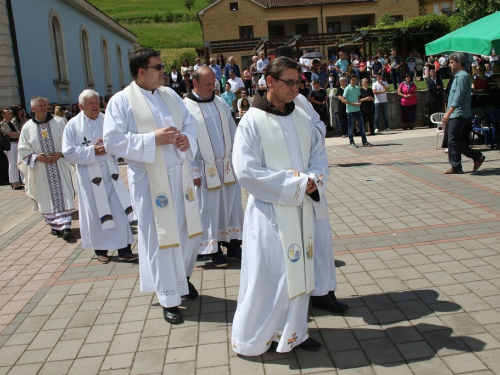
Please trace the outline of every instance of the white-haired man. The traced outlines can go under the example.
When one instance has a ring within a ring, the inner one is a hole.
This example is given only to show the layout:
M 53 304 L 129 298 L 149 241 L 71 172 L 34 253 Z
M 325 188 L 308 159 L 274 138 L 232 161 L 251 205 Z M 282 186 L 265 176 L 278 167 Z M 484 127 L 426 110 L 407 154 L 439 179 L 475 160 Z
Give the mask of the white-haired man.
M 118 260 L 132 261 L 137 259 L 137 255 L 131 253 L 131 245 L 134 240 L 129 223 L 134 217 L 130 196 L 120 176 L 118 165 L 114 157 L 106 152 L 103 142 L 103 128 L 104 116 L 99 109 L 99 94 L 93 90 L 84 90 L 79 97 L 80 113 L 69 121 L 64 130 L 62 152 L 67 161 L 76 164 L 77 176 L 77 188 L 79 199 L 79 219 L 83 248 L 93 248 L 99 262 L 109 263 L 108 250 L 118 249 Z
M 74 200 L 75 194 L 71 174 L 71 164 L 63 157 L 62 148 L 62 140 L 64 128 L 64 124 L 62 120 L 47 112 L 47 99 L 43 97 L 32 97 L 31 102 L 31 109 L 34 114 L 33 118 L 24 125 L 21 131 L 18 146 L 19 160 L 23 161 L 18 167 L 25 174 L 26 193 L 34 202 L 38 211 L 44 215 L 46 222 L 50 227 L 52 235 L 62 235 L 63 239 L 67 240 L 71 238 L 71 220 L 74 209 Z

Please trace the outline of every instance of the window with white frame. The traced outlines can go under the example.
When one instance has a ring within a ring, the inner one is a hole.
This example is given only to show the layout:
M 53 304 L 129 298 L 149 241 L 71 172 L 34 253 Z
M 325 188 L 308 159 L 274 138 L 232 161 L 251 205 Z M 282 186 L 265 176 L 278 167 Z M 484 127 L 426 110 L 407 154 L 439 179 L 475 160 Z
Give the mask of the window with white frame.
M 82 55 L 82 59 L 84 78 L 84 84 L 87 89 L 94 89 L 94 81 L 92 65 L 91 52 L 90 44 L 87 30 L 84 28 L 82 28 L 80 38 L 81 51 Z
M 62 22 L 57 12 L 52 11 L 49 17 L 49 30 L 54 70 L 54 76 L 53 81 L 57 91 L 57 101 L 61 103 L 70 102 L 71 98 L 70 86 L 68 69 L 65 44 L 64 33 Z
M 105 83 L 106 87 L 105 87 L 107 95 L 108 94 L 112 94 L 112 84 L 110 68 L 108 50 L 106 38 L 102 37 L 101 42 L 101 52 L 102 58 L 103 68 Z
M 120 86 L 122 89 L 125 88 L 124 73 L 123 68 L 122 57 L 122 53 L 121 48 L 119 44 L 117 44 L 116 50 L 116 54 L 118 69 L 119 78 L 119 82 Z

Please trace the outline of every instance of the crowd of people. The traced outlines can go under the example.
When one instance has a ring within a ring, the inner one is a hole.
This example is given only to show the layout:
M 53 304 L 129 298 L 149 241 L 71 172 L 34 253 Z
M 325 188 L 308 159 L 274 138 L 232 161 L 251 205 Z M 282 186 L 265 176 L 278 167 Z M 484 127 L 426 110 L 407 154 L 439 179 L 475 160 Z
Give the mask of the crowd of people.
M 228 267 L 228 258 L 241 262 L 240 292 L 232 329 L 232 349 L 242 355 L 259 355 L 269 350 L 287 352 L 297 347 L 306 350 L 316 350 L 322 345 L 308 336 L 307 311 L 309 306 L 342 314 L 349 306 L 337 300 L 334 256 L 325 191 L 329 172 L 324 142 L 331 125 L 325 111 L 328 99 L 326 89 L 338 86 L 339 112 L 344 118 L 351 147 L 356 148 L 353 129 L 357 122 L 363 147 L 373 146 L 367 141 L 364 123 L 372 134 L 378 132 L 381 114 L 384 119 L 384 130 L 389 129 L 387 95 L 389 85 L 380 66 L 354 56 L 358 63 L 348 61 L 343 51 L 332 65 L 335 74 L 319 59 L 301 58 L 298 62 L 286 57 L 267 59 L 263 52 L 254 57 L 252 66 L 240 69 L 233 56 L 226 62 L 221 54 L 206 67 L 198 58 L 192 68 L 185 58 L 179 72 L 174 65 L 168 74 L 157 50 L 146 48 L 131 53 L 129 64 L 132 80 L 131 84 L 111 97 L 102 98 L 93 90 L 84 90 L 69 111 L 44 97 L 36 96 L 31 99 L 31 119 L 20 106 L 2 109 L 2 131 L 8 135 L 11 147 L 6 153 L 9 160 L 9 178 L 13 189 L 24 189 L 46 221 L 52 234 L 68 240 L 72 237 L 71 226 L 75 197 L 72 174 L 76 173 L 81 238 L 84 248 L 93 248 L 98 262 L 109 263 L 108 251 L 118 250 L 118 261 L 139 261 L 141 292 L 155 292 L 167 322 L 180 325 L 184 321 L 179 306 L 183 300 L 197 298 L 199 293 L 190 281 L 197 258 L 209 256 L 214 267 Z M 443 122 L 449 126 L 449 157 L 451 168 L 446 174 L 462 173 L 461 154 L 473 158 L 475 172 L 485 160 L 480 152 L 471 150 L 461 137 L 470 108 L 470 77 L 462 70 L 465 60 L 463 53 L 449 56 L 450 71 L 454 77 Z M 397 87 L 403 109 L 403 124 L 410 128 L 415 124 L 416 88 L 410 71 Z M 428 91 L 437 97 L 444 85 L 434 69 L 428 75 L 434 84 Z M 117 158 L 123 158 L 128 168 L 128 191 L 120 175 Z M 138 255 L 132 252 L 133 239 L 130 222 L 138 222 Z M 402 62 L 393 49 L 389 63 L 397 71 Z M 242 208 L 241 187 L 249 193 L 247 209 Z M 391 71 L 392 80 L 399 78 Z

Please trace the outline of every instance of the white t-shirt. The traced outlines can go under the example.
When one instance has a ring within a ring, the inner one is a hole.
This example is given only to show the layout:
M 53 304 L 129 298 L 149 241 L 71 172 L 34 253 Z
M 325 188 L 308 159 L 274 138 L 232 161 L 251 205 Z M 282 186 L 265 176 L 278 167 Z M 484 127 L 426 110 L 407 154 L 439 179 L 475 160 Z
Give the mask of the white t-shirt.
M 306 68 L 302 66 L 301 65 L 302 73 L 307 72 L 309 72 L 311 67 L 311 59 L 301 57 L 299 60 L 300 65 L 301 64 L 304 64 L 308 66 L 310 68 Z
M 383 103 L 388 102 L 387 97 L 387 92 L 383 92 L 385 93 L 377 94 L 373 94 L 375 95 L 374 102 L 377 103 Z M 372 84 L 372 87 L 373 91 L 383 91 L 384 87 L 388 87 L 388 86 L 387 82 L 383 81 L 381 85 L 378 81 Z
M 226 82 L 230 83 L 231 87 L 231 91 L 234 93 L 235 92 L 239 89 L 244 89 L 245 86 L 244 85 L 243 80 L 239 77 L 235 77 L 235 79 L 230 79 Z
M 259 78 L 258 85 L 260 86 L 267 87 L 267 83 L 265 78 L 261 78 L 260 80 Z

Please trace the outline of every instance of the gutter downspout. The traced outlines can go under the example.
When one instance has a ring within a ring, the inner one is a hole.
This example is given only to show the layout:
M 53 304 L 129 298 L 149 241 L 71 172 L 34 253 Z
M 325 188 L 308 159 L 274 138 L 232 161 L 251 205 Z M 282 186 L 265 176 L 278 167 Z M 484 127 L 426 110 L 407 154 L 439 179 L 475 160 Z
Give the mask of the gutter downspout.
M 200 17 L 200 15 L 201 14 L 197 13 L 197 17 L 199 21 L 202 31 L 203 44 L 204 48 L 205 56 L 205 63 L 208 67 L 209 63 L 208 49 L 205 45 L 203 26 L 203 22 Z
M 13 50 L 16 67 L 16 71 L 19 89 L 19 94 L 21 102 L 20 105 L 26 110 L 25 104 L 26 104 L 23 84 L 22 75 L 20 64 L 19 53 L 15 28 L 13 13 L 12 9 L 11 0 L 6 0 L 7 11 L 9 20 Z

